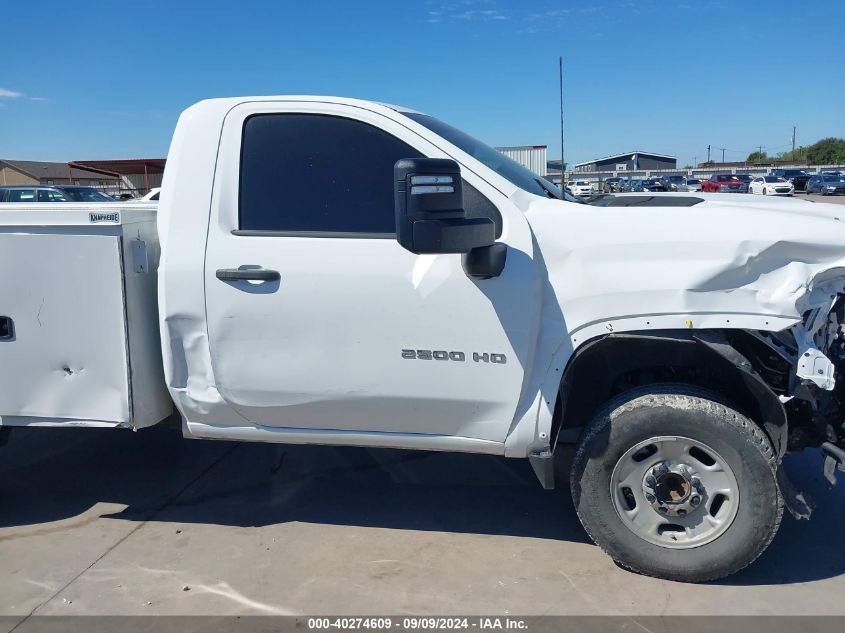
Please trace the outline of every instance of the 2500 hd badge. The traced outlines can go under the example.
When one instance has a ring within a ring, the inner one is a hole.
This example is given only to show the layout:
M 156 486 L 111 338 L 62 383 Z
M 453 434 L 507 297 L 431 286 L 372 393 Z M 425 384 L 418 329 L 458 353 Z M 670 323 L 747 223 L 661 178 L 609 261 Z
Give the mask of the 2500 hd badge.
M 464 352 L 458 351 L 432 350 L 425 350 L 403 349 L 401 354 L 403 359 L 430 360 L 466 362 L 466 356 Z M 472 352 L 472 360 L 477 363 L 481 362 L 485 363 L 502 364 L 506 364 L 507 360 L 505 354 L 492 353 L 482 352 L 484 353 Z

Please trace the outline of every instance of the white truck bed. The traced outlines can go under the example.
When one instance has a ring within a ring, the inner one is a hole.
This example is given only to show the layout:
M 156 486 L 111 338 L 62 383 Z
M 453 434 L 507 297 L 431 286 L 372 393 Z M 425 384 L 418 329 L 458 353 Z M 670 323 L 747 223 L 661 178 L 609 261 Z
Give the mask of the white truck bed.
M 164 383 L 158 328 L 156 272 L 159 256 L 155 204 L 88 204 L 84 203 L 28 204 L 0 204 L 0 425 L 146 427 L 168 417 L 173 408 Z

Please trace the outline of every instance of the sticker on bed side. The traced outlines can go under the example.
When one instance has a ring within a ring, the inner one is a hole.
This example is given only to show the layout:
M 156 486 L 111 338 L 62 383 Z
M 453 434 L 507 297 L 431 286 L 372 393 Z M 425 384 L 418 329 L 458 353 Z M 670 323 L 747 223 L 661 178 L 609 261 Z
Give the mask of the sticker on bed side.
M 89 223 L 120 223 L 120 216 L 119 212 L 89 212 Z

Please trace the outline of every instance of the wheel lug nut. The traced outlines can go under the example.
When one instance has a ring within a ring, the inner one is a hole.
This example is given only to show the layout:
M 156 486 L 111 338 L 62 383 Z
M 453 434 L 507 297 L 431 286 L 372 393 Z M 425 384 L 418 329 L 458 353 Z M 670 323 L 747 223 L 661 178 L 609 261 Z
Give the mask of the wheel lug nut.
M 649 503 L 653 503 L 654 502 L 656 498 L 654 495 L 650 494 L 646 494 L 646 498 Z
M 686 515 L 686 510 L 682 509 L 678 509 L 677 512 L 678 516 L 682 516 Z
M 654 476 L 650 475 L 648 476 L 647 476 L 645 481 L 648 486 L 653 488 L 656 484 L 656 480 Z
M 662 513 L 665 513 L 669 510 L 664 506 L 659 506 L 658 509 L 658 511 Z
M 695 506 L 699 505 L 701 500 L 700 496 L 696 495 L 693 495 L 690 500 L 691 505 Z

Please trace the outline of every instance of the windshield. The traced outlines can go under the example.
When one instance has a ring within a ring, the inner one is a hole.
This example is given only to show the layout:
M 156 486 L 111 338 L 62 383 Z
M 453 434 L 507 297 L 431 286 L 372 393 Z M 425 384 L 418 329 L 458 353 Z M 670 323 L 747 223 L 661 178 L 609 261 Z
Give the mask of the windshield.
M 462 150 L 516 186 L 530 193 L 545 197 L 552 197 L 577 202 L 583 202 L 568 194 L 564 194 L 559 187 L 548 180 L 539 176 L 491 147 L 463 132 L 431 116 L 417 113 L 403 112 L 400 113 L 427 128 Z
M 87 188 L 76 188 L 72 189 L 68 188 L 62 190 L 65 195 L 75 201 L 84 202 L 110 202 L 114 200 L 107 195 L 95 189 Z
M 832 175 L 827 175 L 825 176 L 824 177 L 824 181 L 827 182 L 838 182 L 843 180 L 844 178 L 840 176 Z
M 682 176 L 668 176 L 667 179 L 670 182 L 681 182 L 684 180 Z
M 767 176 L 763 178 L 765 182 L 770 183 L 785 182 L 784 178 L 772 176 Z
M 696 179 L 687 179 L 686 182 L 686 184 L 700 184 L 700 180 Z

